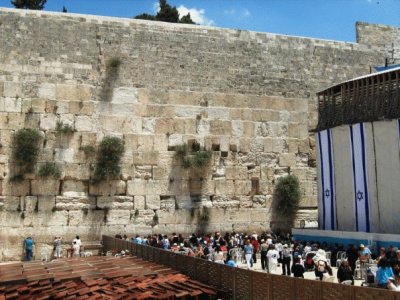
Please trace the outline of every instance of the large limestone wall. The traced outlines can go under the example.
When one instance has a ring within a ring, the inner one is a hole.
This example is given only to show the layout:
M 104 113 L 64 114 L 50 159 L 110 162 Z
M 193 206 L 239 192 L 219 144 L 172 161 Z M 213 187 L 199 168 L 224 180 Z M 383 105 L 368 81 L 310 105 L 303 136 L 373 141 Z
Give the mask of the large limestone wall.
M 308 131 L 316 125 L 316 105 L 315 92 L 335 83 L 369 72 L 370 66 L 383 64 L 385 59 L 375 46 L 206 27 L 89 16 L 0 9 L 0 170 L 1 180 L 0 215 L 1 259 L 10 259 L 20 252 L 22 238 L 29 234 L 33 235 L 39 245 L 50 242 L 53 235 L 61 235 L 68 240 L 78 233 L 84 239 L 98 239 L 101 233 L 114 234 L 189 232 L 197 230 L 263 230 L 280 221 L 272 212 L 272 192 L 277 177 L 291 173 L 299 177 L 303 194 L 302 207 L 297 219 L 317 220 L 315 144 Z M 19 128 L 36 128 L 41 131 L 43 143 L 38 166 L 48 161 L 57 163 L 62 170 L 61 180 L 44 180 L 31 173 L 23 182 L 9 182 L 15 167 L 12 162 L 12 136 Z M 121 136 L 125 143 L 121 179 L 94 185 L 89 184 L 95 158 L 86 156 L 79 147 L 96 144 L 107 135 Z M 202 171 L 183 169 L 174 157 L 173 146 L 194 140 L 213 152 L 212 163 Z M 60 134 L 55 130 L 57 121 L 74 126 L 76 132 L 69 136 Z M 108 61 L 114 57 L 122 62 L 117 76 L 110 74 L 106 67 Z M 210 218 L 208 222 L 199 222 L 204 207 L 208 208 Z

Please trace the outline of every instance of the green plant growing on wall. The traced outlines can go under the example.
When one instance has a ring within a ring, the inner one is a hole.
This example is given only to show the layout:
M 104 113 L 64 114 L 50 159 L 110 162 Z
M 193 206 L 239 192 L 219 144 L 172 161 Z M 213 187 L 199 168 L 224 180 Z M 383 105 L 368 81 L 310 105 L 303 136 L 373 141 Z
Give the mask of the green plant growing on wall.
M 116 137 L 104 137 L 100 144 L 98 148 L 97 155 L 97 160 L 93 178 L 93 183 L 98 183 L 101 181 L 105 180 L 118 178 L 120 174 L 120 163 L 122 156 L 124 152 L 124 143 L 120 138 Z
M 274 193 L 274 197 L 276 201 L 277 205 L 277 212 L 281 215 L 290 219 L 293 219 L 297 212 L 299 208 L 299 204 L 301 196 L 300 188 L 298 178 L 293 175 L 290 175 L 279 178 L 275 186 Z
M 83 151 L 86 156 L 91 156 L 95 154 L 96 150 L 94 146 L 88 145 L 84 145 L 86 146 L 82 146 L 78 149 L 82 151 Z
M 210 219 L 209 213 L 209 209 L 207 207 L 203 207 L 202 210 L 199 215 L 199 220 L 203 222 L 208 222 Z
M 19 179 L 23 180 L 23 175 L 27 173 L 33 172 L 35 167 L 40 150 L 39 141 L 40 143 L 40 134 L 38 130 L 32 129 L 19 129 L 15 134 L 13 140 L 13 157 L 15 162 L 19 169 L 19 173 L 12 178 Z
M 40 166 L 40 167 L 38 171 L 38 176 L 42 178 L 45 178 L 52 177 L 55 179 L 59 179 L 61 176 L 61 172 L 59 168 L 55 163 L 47 162 Z
M 59 133 L 69 135 L 75 132 L 76 131 L 72 125 L 66 124 L 62 123 L 64 122 L 58 121 L 56 125 L 56 129 L 57 133 Z
M 109 59 L 108 59 L 106 63 L 106 67 L 105 76 L 102 82 L 102 87 L 100 95 L 100 100 L 105 101 L 111 101 L 112 93 L 113 89 L 118 78 L 121 64 L 121 60 L 117 57 L 113 57 Z
M 193 167 L 200 168 L 207 166 L 210 162 L 212 157 L 212 151 L 201 150 L 199 145 L 197 144 L 195 142 L 191 148 L 186 144 L 177 145 L 175 148 L 175 157 L 181 161 L 183 168 L 188 169 Z

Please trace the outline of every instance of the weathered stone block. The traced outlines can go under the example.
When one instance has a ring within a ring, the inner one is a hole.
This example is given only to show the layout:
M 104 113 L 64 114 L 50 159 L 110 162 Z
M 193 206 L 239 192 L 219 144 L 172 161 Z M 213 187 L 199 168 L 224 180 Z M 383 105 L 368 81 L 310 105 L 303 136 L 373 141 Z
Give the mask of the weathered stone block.
M 21 198 L 22 202 L 23 200 L 23 210 L 29 212 L 38 211 L 38 197 L 36 196 L 26 196 Z
M 96 207 L 96 198 L 94 197 L 73 197 L 57 196 L 56 199 L 56 209 L 59 210 L 72 210 L 91 209 L 95 209 Z
M 65 180 L 63 181 L 62 190 L 62 195 L 65 196 L 69 197 L 80 196 L 86 196 L 88 193 L 88 182 L 84 181 L 70 180 Z
M 38 196 L 38 208 L 39 212 L 49 212 L 53 211 L 54 208 L 56 203 L 55 196 Z
M 54 100 L 56 99 L 56 89 L 55 84 L 46 83 L 42 83 L 39 87 L 38 92 L 38 97 L 40 98 Z
M 4 101 L 4 111 L 6 112 L 17 113 L 21 113 L 22 109 L 22 99 L 20 98 L 17 99 L 13 98 L 5 98 Z
M 3 86 L 3 93 L 4 97 L 17 98 L 22 97 L 22 86 L 21 82 L 18 82 L 4 81 Z
M 75 129 L 80 132 L 83 131 L 92 131 L 94 123 L 92 118 L 88 116 L 76 116 L 75 119 Z
M 31 194 L 37 196 L 45 196 L 58 195 L 59 192 L 60 182 L 59 180 L 45 179 L 41 180 L 32 180 L 31 183 Z
M 279 166 L 282 167 L 286 167 L 295 166 L 296 164 L 296 157 L 294 153 L 283 153 L 279 155 Z
M 146 195 L 146 209 L 151 209 L 156 210 L 160 209 L 160 196 L 156 195 Z
M 0 196 L 0 201 L 4 204 L 2 205 L 6 211 L 22 211 L 23 207 L 23 203 L 22 202 L 21 197 L 11 196 L 2 196 L 1 198 Z
M 145 196 L 136 196 L 135 194 L 134 199 L 134 207 L 135 211 L 136 209 L 141 210 L 145 209 Z
M 101 197 L 97 197 L 97 207 L 101 208 L 102 209 L 106 207 L 113 209 L 122 209 L 133 210 L 134 208 L 134 199 L 133 197 L 125 196 L 99 196 Z
M 121 180 L 112 180 L 110 181 L 103 181 L 95 185 L 91 184 L 89 186 L 89 194 L 92 195 L 112 196 L 117 195 L 125 195 L 126 193 L 126 188 L 127 186 L 125 181 Z
M 29 180 L 15 181 L 4 180 L 2 184 L 6 186 L 4 187 L 3 188 L 4 193 L 7 197 L 9 195 L 12 196 L 25 196 L 30 194 L 30 182 Z
M 215 180 L 215 193 L 218 195 L 233 195 L 235 191 L 234 181 L 233 180 L 229 180 L 219 179 L 220 180 Z
M 236 196 L 214 196 L 212 202 L 212 206 L 215 208 L 235 208 L 239 207 L 240 203 L 239 198 Z
M 56 128 L 57 121 L 58 119 L 56 115 L 52 114 L 45 114 L 40 116 L 40 130 L 45 130 L 43 131 L 51 130 L 55 130 Z
M 138 101 L 138 92 L 137 88 L 131 87 L 119 87 L 113 89 L 113 93 L 112 100 L 113 103 L 122 104 L 130 104 L 137 103 Z

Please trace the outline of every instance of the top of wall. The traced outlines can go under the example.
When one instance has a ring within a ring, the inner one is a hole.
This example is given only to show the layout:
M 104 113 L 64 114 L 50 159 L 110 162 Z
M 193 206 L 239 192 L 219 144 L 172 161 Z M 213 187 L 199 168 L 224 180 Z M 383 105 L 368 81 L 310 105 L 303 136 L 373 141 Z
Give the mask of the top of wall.
M 0 8 L 0 61 L 5 62 L 0 69 L 0 74 L 14 76 L 30 70 L 40 73 L 41 67 L 53 67 L 39 80 L 54 83 L 66 83 L 66 78 L 56 74 L 74 73 L 67 78 L 80 82 L 99 87 L 104 76 L 105 66 L 108 59 L 118 57 L 123 62 L 118 85 L 173 90 L 198 91 L 209 93 L 233 93 L 309 98 L 314 97 L 316 92 L 333 84 L 369 73 L 371 66 L 384 64 L 385 58 L 377 49 L 368 45 L 255 32 L 201 26 L 95 16 L 26 10 Z

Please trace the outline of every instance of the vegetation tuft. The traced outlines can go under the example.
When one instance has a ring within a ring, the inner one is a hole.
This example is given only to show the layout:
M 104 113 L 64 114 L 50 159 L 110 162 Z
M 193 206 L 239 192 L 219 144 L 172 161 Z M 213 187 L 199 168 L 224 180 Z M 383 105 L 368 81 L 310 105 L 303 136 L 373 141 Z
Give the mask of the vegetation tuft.
M 76 131 L 73 126 L 72 126 L 68 124 L 63 124 L 63 122 L 59 121 L 58 121 L 56 125 L 56 130 L 58 133 L 67 134 L 67 135 L 70 134 L 74 133 Z
M 15 134 L 13 140 L 13 157 L 19 169 L 19 174 L 14 175 L 13 178 L 15 181 L 23 179 L 23 175 L 27 173 L 33 172 L 39 154 L 40 148 L 39 144 L 40 140 L 40 134 L 38 130 L 32 129 L 19 129 Z
M 277 202 L 277 210 L 279 214 L 286 217 L 293 218 L 297 212 L 299 208 L 299 204 L 301 196 L 300 188 L 298 178 L 293 175 L 290 175 L 279 178 L 275 187 L 274 193 L 274 197 Z
M 96 150 L 94 146 L 88 145 L 84 145 L 86 146 L 81 146 L 79 149 L 84 152 L 85 155 L 87 156 L 91 156 L 95 154 Z
M 208 222 L 210 219 L 209 213 L 209 209 L 207 207 L 203 207 L 201 212 L 200 213 L 199 217 L 200 221 L 204 222 Z
M 182 166 L 186 169 L 194 167 L 201 168 L 206 166 L 210 163 L 212 156 L 212 151 L 201 150 L 198 144 L 194 143 L 192 148 L 185 144 L 175 146 L 175 157 L 180 160 L 181 160 Z
M 124 152 L 124 143 L 120 138 L 116 137 L 105 137 L 101 142 L 98 148 L 97 157 L 97 161 L 94 173 L 93 183 L 99 183 L 100 181 L 117 178 L 120 174 L 120 163 L 122 156 Z
M 40 166 L 40 167 L 38 171 L 38 176 L 42 178 L 45 178 L 52 177 L 55 179 L 59 179 L 61 176 L 61 172 L 59 168 L 55 163 L 47 162 Z

